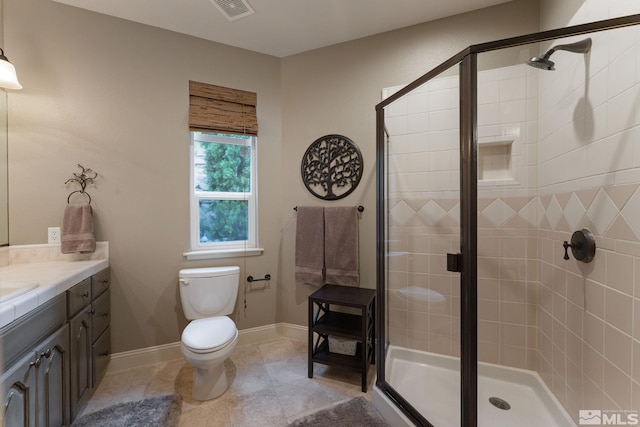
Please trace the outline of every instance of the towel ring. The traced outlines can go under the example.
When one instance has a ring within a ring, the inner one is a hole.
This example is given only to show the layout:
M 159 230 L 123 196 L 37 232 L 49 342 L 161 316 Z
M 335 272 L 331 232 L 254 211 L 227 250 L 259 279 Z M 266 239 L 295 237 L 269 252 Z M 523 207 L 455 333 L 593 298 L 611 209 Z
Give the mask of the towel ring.
M 68 194 L 67 202 L 69 205 L 71 196 L 75 193 L 80 193 L 87 196 L 88 198 L 88 203 L 90 206 L 92 199 L 91 201 L 91 196 L 87 192 L 80 190 L 76 190 Z

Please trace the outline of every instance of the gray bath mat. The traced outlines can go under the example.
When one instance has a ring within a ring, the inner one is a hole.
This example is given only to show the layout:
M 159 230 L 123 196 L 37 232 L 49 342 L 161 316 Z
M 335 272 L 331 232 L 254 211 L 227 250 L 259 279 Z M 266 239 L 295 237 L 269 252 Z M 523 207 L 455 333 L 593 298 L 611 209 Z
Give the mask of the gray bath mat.
M 291 423 L 288 427 L 390 427 L 384 420 L 364 397 L 357 397 L 343 403 L 316 412 L 298 419 Z
M 172 427 L 177 425 L 180 412 L 181 402 L 181 398 L 176 395 L 167 395 L 131 402 L 127 402 L 111 406 L 83 416 L 78 419 L 73 423 L 73 427 L 89 427 L 93 426 L 108 427 L 142 427 L 157 426 Z

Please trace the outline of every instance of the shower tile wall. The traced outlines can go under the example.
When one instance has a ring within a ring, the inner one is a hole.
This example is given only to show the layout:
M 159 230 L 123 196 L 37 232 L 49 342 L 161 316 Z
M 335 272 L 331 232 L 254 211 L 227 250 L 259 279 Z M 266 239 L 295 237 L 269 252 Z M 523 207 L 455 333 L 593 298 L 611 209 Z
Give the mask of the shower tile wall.
M 478 146 L 479 154 L 478 211 L 478 353 L 480 361 L 534 370 L 538 367 L 537 336 L 537 314 L 538 292 L 536 255 L 538 243 L 536 233 L 538 213 L 541 208 L 536 192 L 537 88 L 537 75 L 533 69 L 524 65 L 517 65 L 478 72 Z M 484 147 L 507 142 L 511 145 L 509 169 L 499 179 L 485 178 L 482 169 L 485 165 L 480 161 Z
M 478 146 L 511 143 L 510 178 L 479 181 L 478 212 L 479 360 L 537 371 L 577 424 L 579 409 L 640 409 L 640 125 L 640 28 L 627 28 L 593 35 L 592 53 L 586 57 L 558 52 L 556 72 L 544 72 L 521 65 L 479 72 Z M 386 121 L 390 133 L 389 184 L 390 235 L 389 282 L 389 337 L 392 344 L 450 355 L 459 355 L 459 276 L 446 272 L 444 253 L 459 251 L 457 76 L 435 81 L 390 106 Z M 598 250 L 591 264 L 564 259 L 563 240 L 569 240 L 572 232 L 585 226 L 595 234 Z M 578 38 L 555 42 L 570 43 Z M 399 88 L 389 88 L 385 96 Z
M 556 59 L 562 63 L 555 72 L 539 74 L 539 104 L 538 191 L 543 210 L 539 227 L 539 331 L 540 375 L 577 423 L 579 408 L 640 410 L 640 236 L 640 119 L 639 100 L 640 28 L 632 27 L 591 35 L 594 47 L 588 56 L 567 54 Z M 584 227 L 592 231 L 596 237 L 597 250 L 595 260 L 589 264 L 563 259 L 562 241 L 570 239 L 571 232 Z
M 459 355 L 459 275 L 446 272 L 446 252 L 459 252 L 459 181 L 458 76 L 436 79 L 395 103 L 387 111 L 386 125 L 390 134 L 389 187 L 390 250 L 389 335 L 392 344 L 454 356 Z M 537 113 L 535 76 L 524 65 L 480 72 L 479 108 L 479 142 L 481 147 L 508 147 L 509 153 L 508 176 L 491 177 L 480 182 L 479 204 L 479 357 L 484 361 L 532 369 L 537 368 L 536 309 L 537 299 L 536 236 L 537 216 L 541 206 L 536 196 L 535 164 L 536 118 Z M 398 88 L 388 88 L 383 95 L 393 94 Z
M 391 344 L 448 355 L 459 355 L 459 293 L 457 275 L 446 271 L 446 253 L 459 251 L 459 183 L 458 76 L 441 78 L 421 87 L 412 94 L 392 104 L 387 110 L 386 126 L 390 133 L 389 156 L 389 202 L 390 216 L 389 251 L 388 336 Z M 398 87 L 384 90 L 383 97 L 392 94 Z

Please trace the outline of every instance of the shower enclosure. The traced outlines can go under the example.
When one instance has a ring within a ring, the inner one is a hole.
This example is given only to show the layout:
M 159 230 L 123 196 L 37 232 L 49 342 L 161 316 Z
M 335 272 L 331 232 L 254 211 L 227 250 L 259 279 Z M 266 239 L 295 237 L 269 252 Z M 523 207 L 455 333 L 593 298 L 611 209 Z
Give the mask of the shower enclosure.
M 377 271 L 378 275 L 377 378 L 373 404 L 385 414 L 392 412 L 414 424 L 428 426 L 569 426 L 581 423 L 634 421 L 640 408 L 640 320 L 640 256 L 640 33 L 640 15 L 635 15 L 471 46 L 407 86 L 384 89 L 383 100 L 377 107 Z M 573 231 L 587 229 L 595 236 L 597 249 L 592 262 L 579 262 L 568 249 Z

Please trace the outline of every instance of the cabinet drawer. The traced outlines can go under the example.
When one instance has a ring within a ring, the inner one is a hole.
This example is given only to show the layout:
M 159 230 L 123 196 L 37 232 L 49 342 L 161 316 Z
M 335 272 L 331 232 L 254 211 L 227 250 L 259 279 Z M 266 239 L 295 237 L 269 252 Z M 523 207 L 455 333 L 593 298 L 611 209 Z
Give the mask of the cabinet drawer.
M 94 342 L 104 331 L 109 325 L 110 321 L 110 291 L 107 291 L 94 300 L 92 310 L 92 342 Z
M 108 289 L 110 284 L 110 270 L 107 268 L 92 276 L 91 281 L 91 288 L 92 296 L 94 299 Z
M 91 278 L 87 278 L 71 288 L 67 291 L 68 305 L 68 317 L 71 317 L 79 311 L 83 307 L 87 305 L 91 300 Z
M 108 327 L 93 345 L 92 354 L 93 354 L 92 373 L 93 380 L 92 382 L 94 385 L 98 383 L 100 379 L 104 374 L 108 366 L 110 359 L 110 330 Z

